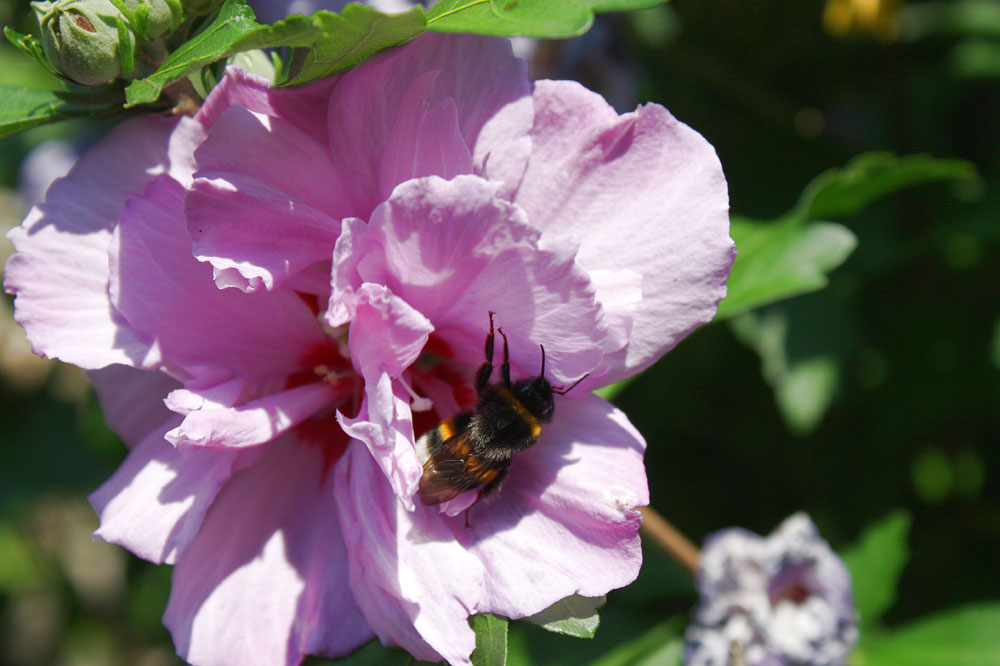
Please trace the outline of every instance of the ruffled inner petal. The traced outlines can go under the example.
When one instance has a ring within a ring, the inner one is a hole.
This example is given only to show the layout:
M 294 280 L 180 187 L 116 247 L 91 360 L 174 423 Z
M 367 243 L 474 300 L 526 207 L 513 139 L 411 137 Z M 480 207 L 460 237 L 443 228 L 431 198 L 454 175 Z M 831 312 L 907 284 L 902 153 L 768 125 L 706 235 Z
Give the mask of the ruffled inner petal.
M 540 343 L 545 345 L 547 361 L 546 373 L 557 382 L 572 381 L 592 369 L 600 361 L 607 328 L 590 280 L 574 263 L 571 245 L 538 247 L 539 232 L 525 222 L 524 211 L 496 196 L 494 186 L 479 177 L 462 175 L 448 182 L 436 177 L 411 180 L 396 188 L 391 198 L 374 212 L 363 240 L 355 242 L 355 251 L 364 257 L 356 263 L 360 279 L 387 286 L 436 325 L 435 335 L 447 344 L 457 358 L 473 368 L 482 362 L 483 341 L 488 329 L 488 312 L 494 312 L 496 325 L 503 328 L 509 341 L 512 367 L 517 375 L 537 375 L 541 368 Z
M 185 453 L 196 448 L 222 449 L 250 447 L 266 443 L 286 432 L 320 410 L 332 404 L 342 392 L 321 380 L 233 405 L 214 401 L 208 396 L 184 389 L 175 391 L 168 397 L 167 404 L 177 411 L 183 409 L 186 415 L 180 425 L 166 433 L 165 438 Z
M 350 580 L 358 605 L 375 634 L 384 642 L 401 646 L 419 659 L 433 661 L 444 659 L 457 666 L 470 666 L 469 656 L 475 646 L 475 636 L 467 622 L 467 617 L 476 611 L 485 573 L 476 558 L 454 539 L 450 528 L 440 514 L 421 505 L 411 512 L 404 508 L 368 452 L 356 442 L 350 447 L 338 466 L 335 486 L 340 523 L 349 555 Z
M 340 222 L 322 211 L 296 200 L 250 177 L 231 174 L 221 178 L 211 178 L 206 176 L 195 181 L 185 200 L 185 213 L 195 258 L 212 264 L 217 287 L 237 287 L 248 293 L 261 288 L 271 290 L 284 284 L 299 273 L 320 262 L 329 262 L 340 230 Z
M 161 371 L 144 371 L 121 365 L 113 365 L 102 369 L 90 371 L 86 374 L 96 390 L 101 406 L 104 421 L 119 435 L 128 447 L 132 448 L 172 415 L 164 403 L 164 398 L 173 390 L 180 386 L 176 380 Z
M 413 426 L 408 394 L 397 383 L 401 374 L 419 356 L 433 327 L 427 319 L 383 286 L 363 283 L 358 293 L 358 301 L 349 335 L 352 362 L 365 381 L 365 398 L 359 414 L 351 419 L 338 412 L 337 418 L 348 435 L 364 442 L 390 481 L 394 490 L 408 508 L 412 508 L 412 496 L 416 491 L 421 473 L 421 465 L 415 452 Z

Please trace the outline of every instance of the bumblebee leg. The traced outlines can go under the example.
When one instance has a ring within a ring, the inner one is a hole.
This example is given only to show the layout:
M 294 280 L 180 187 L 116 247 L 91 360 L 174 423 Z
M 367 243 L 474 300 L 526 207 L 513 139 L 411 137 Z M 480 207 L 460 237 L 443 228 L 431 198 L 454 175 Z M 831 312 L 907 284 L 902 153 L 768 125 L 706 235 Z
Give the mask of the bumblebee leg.
M 481 500 L 487 497 L 499 489 L 509 469 L 506 465 L 498 473 L 493 479 L 481 488 L 479 496 L 477 500 Z
M 511 385 L 509 355 L 509 350 L 507 338 L 501 327 L 498 331 L 503 339 L 503 362 L 501 368 L 503 381 L 506 387 L 510 387 Z
M 486 338 L 484 352 L 486 360 L 477 370 L 475 383 L 477 394 L 481 394 L 484 389 L 488 386 L 493 369 L 494 335 L 494 328 L 493 317 L 494 313 L 490 310 L 489 315 L 490 326 L 489 332 Z

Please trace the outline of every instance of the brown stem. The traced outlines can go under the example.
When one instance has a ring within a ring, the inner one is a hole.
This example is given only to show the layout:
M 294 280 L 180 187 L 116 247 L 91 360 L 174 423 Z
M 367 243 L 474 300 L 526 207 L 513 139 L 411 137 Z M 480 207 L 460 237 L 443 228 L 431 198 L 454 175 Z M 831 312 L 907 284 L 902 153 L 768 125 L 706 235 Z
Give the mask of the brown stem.
M 685 536 L 667 521 L 652 507 L 641 507 L 640 511 L 643 517 L 641 529 L 644 535 L 656 543 L 672 557 L 694 574 L 697 568 L 699 553 L 698 548 Z

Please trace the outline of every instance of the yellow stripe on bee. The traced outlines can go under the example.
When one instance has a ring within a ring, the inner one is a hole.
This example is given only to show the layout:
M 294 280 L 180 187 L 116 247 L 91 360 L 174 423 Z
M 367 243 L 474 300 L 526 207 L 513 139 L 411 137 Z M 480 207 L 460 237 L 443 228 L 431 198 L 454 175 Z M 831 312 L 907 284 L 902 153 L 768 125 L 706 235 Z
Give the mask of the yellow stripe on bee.
M 530 413 L 527 409 L 504 385 L 498 388 L 501 395 L 513 406 L 520 417 L 529 424 L 534 440 L 539 437 L 542 429 L 540 424 L 533 414 Z
M 437 428 L 442 441 L 444 442 L 455 436 L 456 432 L 454 419 L 446 418 L 440 422 Z

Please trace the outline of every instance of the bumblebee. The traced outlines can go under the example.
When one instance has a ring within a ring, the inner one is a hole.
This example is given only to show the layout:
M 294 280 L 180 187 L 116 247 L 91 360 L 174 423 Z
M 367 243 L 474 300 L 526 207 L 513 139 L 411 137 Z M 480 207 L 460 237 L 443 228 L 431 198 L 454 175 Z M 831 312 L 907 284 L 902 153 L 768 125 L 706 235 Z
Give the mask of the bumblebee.
M 541 371 L 537 377 L 511 381 L 508 342 L 502 328 L 496 329 L 503 340 L 503 361 L 500 367 L 501 382 L 489 384 L 493 373 L 494 337 L 493 312 L 489 312 L 489 331 L 485 343 L 485 360 L 476 373 L 475 384 L 478 400 L 475 409 L 443 420 L 417 442 L 418 455 L 424 460 L 422 476 L 419 485 L 419 497 L 424 505 L 437 505 L 452 499 L 468 489 L 480 488 L 479 500 L 498 490 L 505 477 L 514 454 L 535 445 L 545 424 L 551 420 L 554 408 L 554 394 L 563 395 L 585 379 L 586 374 L 568 388 L 553 387 L 545 377 L 545 348 L 540 344 L 542 355 Z

